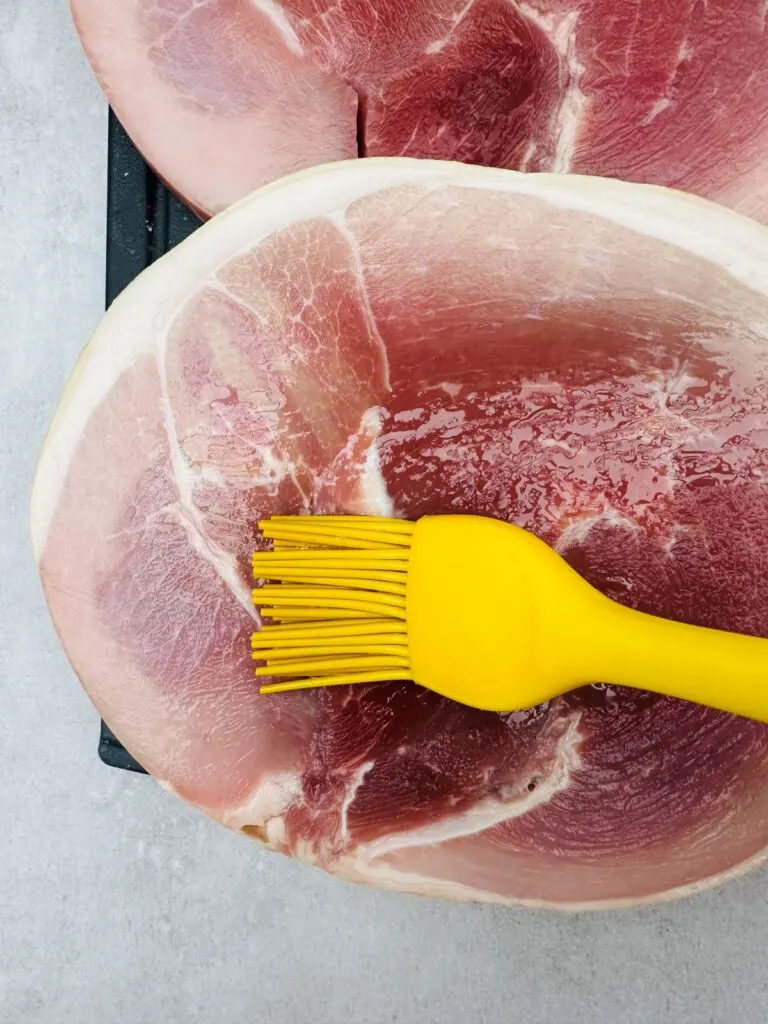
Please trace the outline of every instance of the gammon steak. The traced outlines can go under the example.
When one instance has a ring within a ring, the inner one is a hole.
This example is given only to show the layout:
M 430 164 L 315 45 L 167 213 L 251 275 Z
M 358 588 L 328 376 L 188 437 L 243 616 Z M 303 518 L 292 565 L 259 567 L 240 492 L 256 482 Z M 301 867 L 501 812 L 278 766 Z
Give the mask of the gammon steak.
M 86 51 L 113 108 L 149 163 L 198 213 L 213 214 L 267 181 L 318 163 L 360 156 L 407 156 L 457 160 L 523 170 L 593 174 L 673 186 L 716 200 L 768 221 L 768 55 L 765 0 L 253 0 L 72 0 L 73 15 Z
M 262 697 L 252 676 L 249 560 L 258 517 L 276 509 L 401 514 L 471 511 L 510 519 L 546 537 L 588 580 L 626 604 L 683 620 L 768 636 L 768 230 L 722 207 L 665 189 L 569 175 L 528 175 L 445 162 L 381 158 L 328 165 L 273 183 L 220 215 L 142 275 L 115 302 L 86 348 L 55 416 L 39 465 L 31 508 L 34 545 L 51 614 L 71 663 L 106 722 L 157 779 L 225 824 L 348 880 L 459 899 L 572 907 L 614 905 L 668 897 L 716 882 L 762 860 L 768 847 L 768 728 L 692 705 L 598 684 L 527 712 L 503 715 L 471 711 L 404 683 Z

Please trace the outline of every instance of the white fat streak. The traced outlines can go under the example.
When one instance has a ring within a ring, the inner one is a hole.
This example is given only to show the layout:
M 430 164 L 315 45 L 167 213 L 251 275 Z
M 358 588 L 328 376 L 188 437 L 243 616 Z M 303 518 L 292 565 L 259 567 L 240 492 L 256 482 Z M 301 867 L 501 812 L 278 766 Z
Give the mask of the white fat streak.
M 670 71 L 664 93 L 655 103 L 641 123 L 646 126 L 652 123 L 659 115 L 673 105 L 668 93 L 675 80 L 681 65 L 690 59 L 692 52 L 688 37 L 684 36 L 678 47 L 676 63 Z
M 585 69 L 578 57 L 576 47 L 576 28 L 580 13 L 574 10 L 560 16 L 542 14 L 526 2 L 515 4 L 522 14 L 532 22 L 546 35 L 568 72 L 569 82 L 562 99 L 555 123 L 555 150 L 551 170 L 555 173 L 568 173 L 572 165 L 577 139 L 589 101 L 580 88 L 580 79 Z
M 286 479 L 292 479 L 296 484 L 296 464 L 291 460 L 278 458 L 273 449 L 266 445 L 259 445 L 256 449 L 264 472 L 250 478 L 249 483 L 251 487 L 264 487 L 272 494 L 276 494 L 281 483 Z
M 691 532 L 691 528 L 680 524 L 674 524 L 671 528 L 667 537 L 663 544 L 663 549 L 668 556 L 682 537 Z
M 304 56 L 304 49 L 289 20 L 281 6 L 274 0 L 250 0 L 252 5 L 267 17 L 277 30 L 280 36 L 290 50 L 300 56 Z
M 535 141 L 530 141 L 527 146 L 525 153 L 520 164 L 520 171 L 527 171 L 531 160 L 537 151 L 538 145 Z
M 270 840 L 270 825 L 275 837 L 284 836 L 284 817 L 290 808 L 302 795 L 302 784 L 300 774 L 292 772 L 285 772 L 272 775 L 260 781 L 245 804 L 221 818 L 223 824 L 238 831 L 247 825 L 265 829 Z
M 250 591 L 240 576 L 235 558 L 227 551 L 206 536 L 204 521 L 195 503 L 194 492 L 199 476 L 194 472 L 184 456 L 180 446 L 168 388 L 166 369 L 166 356 L 168 334 L 165 335 L 163 347 L 158 355 L 158 365 L 161 393 L 161 410 L 169 448 L 172 472 L 179 496 L 178 517 L 194 550 L 211 565 L 216 573 L 227 585 L 251 618 L 258 622 L 259 618 L 252 601 Z
M 261 326 L 265 326 L 269 323 L 269 318 L 264 312 L 231 291 L 218 277 L 216 279 L 206 282 L 207 287 L 227 298 L 230 302 L 252 314 L 258 321 Z
M 394 833 L 358 847 L 355 853 L 356 860 L 370 862 L 405 849 L 432 845 L 477 834 L 502 823 L 513 820 L 548 802 L 553 796 L 567 788 L 573 771 L 581 765 L 579 746 L 582 738 L 578 726 L 581 716 L 577 714 L 572 717 L 565 732 L 558 742 L 551 772 L 531 793 L 527 792 L 517 800 L 507 801 L 488 799 L 477 804 L 463 814 L 406 832 Z
M 339 232 L 347 244 L 352 257 L 355 274 L 358 282 L 358 290 L 362 308 L 368 330 L 371 337 L 377 345 L 384 370 L 384 384 L 388 392 L 391 388 L 388 354 L 371 307 L 365 280 L 365 275 L 358 240 L 350 230 L 347 223 L 344 210 L 336 210 L 328 213 L 327 218 Z
M 217 216 L 137 278 L 110 307 L 82 355 L 55 416 L 39 462 L 32 498 L 32 541 L 39 560 L 73 454 L 91 416 L 119 378 L 143 354 L 157 355 L 158 340 L 165 337 L 180 307 L 228 260 L 252 250 L 274 233 L 313 217 L 338 213 L 357 201 L 390 188 L 413 186 L 436 191 L 448 186 L 507 196 L 529 196 L 559 209 L 595 216 L 709 262 L 749 289 L 768 297 L 768 230 L 753 220 L 702 199 L 668 189 L 576 175 L 543 174 L 527 175 L 510 171 L 447 162 L 401 158 L 372 158 L 324 165 L 283 178 L 261 189 Z
M 396 514 L 393 501 L 387 489 L 381 468 L 378 444 L 375 440 L 369 447 L 365 458 L 362 475 L 362 490 L 363 502 L 368 514 L 382 517 L 393 518 Z M 362 421 L 362 428 L 366 429 L 366 425 L 373 425 L 374 435 L 377 439 L 383 428 L 383 424 L 380 409 L 370 409 L 364 413 Z M 375 416 L 375 426 L 372 420 Z
M 452 35 L 455 30 L 461 23 L 474 5 L 475 0 L 467 0 L 463 8 L 453 16 L 451 25 L 446 35 L 429 43 L 424 50 L 425 54 L 432 55 L 441 52 L 450 40 Z
M 701 378 L 694 377 L 687 372 L 686 365 L 670 371 L 660 370 L 649 377 L 647 381 L 648 391 L 654 398 L 659 407 L 666 409 L 670 397 L 678 397 L 684 395 L 692 386 L 700 386 L 705 383 Z
M 348 820 L 349 809 L 353 804 L 359 790 L 363 784 L 367 775 L 375 765 L 375 761 L 366 761 L 358 770 L 352 778 L 348 787 L 347 792 L 341 806 L 340 813 L 340 824 L 339 828 L 340 834 L 343 839 L 348 839 L 349 835 Z
M 596 525 L 606 525 L 636 531 L 640 529 L 639 524 L 613 509 L 609 508 L 597 514 L 581 516 L 570 522 L 563 530 L 556 542 L 555 549 L 562 554 L 575 544 L 583 543 Z
M 574 65 L 571 70 L 573 76 L 566 90 L 557 118 L 555 151 L 551 170 L 556 173 L 569 173 L 572 166 L 577 141 L 589 102 L 579 85 L 578 76 Z M 579 65 L 579 73 L 583 68 Z
M 658 116 L 671 106 L 671 102 L 669 98 L 665 96 L 656 102 L 642 122 L 642 124 L 646 126 L 653 122 Z

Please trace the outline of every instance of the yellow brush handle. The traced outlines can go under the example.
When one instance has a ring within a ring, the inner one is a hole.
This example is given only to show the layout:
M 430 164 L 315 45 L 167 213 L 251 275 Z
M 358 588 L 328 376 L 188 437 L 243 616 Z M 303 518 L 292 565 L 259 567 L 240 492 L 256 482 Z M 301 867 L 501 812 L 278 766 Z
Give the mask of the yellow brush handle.
M 768 640 L 673 622 L 628 609 L 612 602 L 606 602 L 597 613 L 590 651 L 582 649 L 586 668 L 594 679 L 652 691 L 708 705 L 729 712 L 768 722 Z

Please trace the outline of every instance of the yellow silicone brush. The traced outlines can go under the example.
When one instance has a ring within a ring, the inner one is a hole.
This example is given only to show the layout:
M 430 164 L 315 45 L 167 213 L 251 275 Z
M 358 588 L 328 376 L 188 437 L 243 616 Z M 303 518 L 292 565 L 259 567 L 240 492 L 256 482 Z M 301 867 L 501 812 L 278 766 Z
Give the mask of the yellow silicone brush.
M 768 722 L 768 640 L 677 623 L 630 610 L 599 594 L 545 543 L 520 528 L 488 518 L 450 515 L 423 518 L 417 522 L 359 516 L 275 517 L 259 524 L 264 536 L 274 541 L 275 550 L 253 554 L 254 578 L 267 581 L 253 591 L 254 602 L 272 622 L 253 635 L 252 644 L 257 676 L 273 679 L 261 692 L 407 678 L 456 701 L 482 709 L 509 711 L 529 707 L 590 682 L 605 682 L 646 689 Z

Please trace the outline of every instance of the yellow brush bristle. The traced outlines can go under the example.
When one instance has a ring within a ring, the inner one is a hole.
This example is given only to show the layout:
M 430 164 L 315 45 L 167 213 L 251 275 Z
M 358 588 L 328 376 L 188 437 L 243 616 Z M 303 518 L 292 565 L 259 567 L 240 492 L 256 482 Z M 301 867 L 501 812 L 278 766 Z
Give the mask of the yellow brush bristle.
M 409 676 L 406 622 L 406 583 L 413 524 L 402 520 L 356 516 L 275 516 L 258 524 L 264 538 L 273 542 L 274 550 L 253 553 L 253 578 L 265 581 L 253 590 L 253 602 L 271 622 L 252 635 L 252 657 L 263 664 L 255 669 L 257 677 L 285 677 L 284 681 L 261 686 L 262 694 L 313 687 L 383 681 Z

